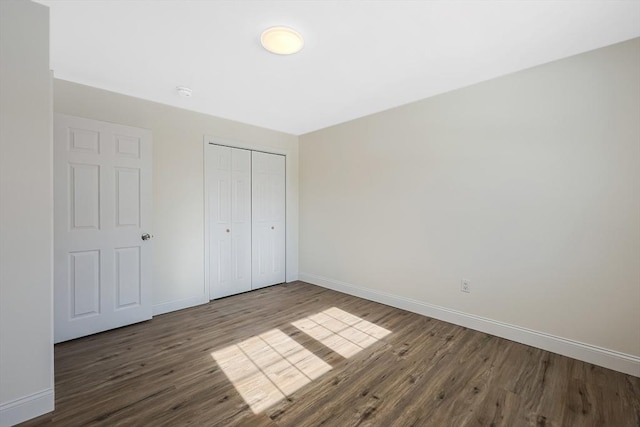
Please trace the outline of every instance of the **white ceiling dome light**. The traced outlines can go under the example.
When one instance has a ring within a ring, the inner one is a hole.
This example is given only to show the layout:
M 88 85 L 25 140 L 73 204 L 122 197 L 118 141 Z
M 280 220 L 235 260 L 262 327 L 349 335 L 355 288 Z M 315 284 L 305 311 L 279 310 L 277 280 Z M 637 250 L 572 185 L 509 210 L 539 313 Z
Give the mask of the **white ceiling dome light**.
M 261 34 L 261 44 L 266 50 L 272 53 L 282 55 L 290 55 L 298 52 L 304 47 L 304 40 L 301 34 L 290 28 L 282 26 L 270 27 Z

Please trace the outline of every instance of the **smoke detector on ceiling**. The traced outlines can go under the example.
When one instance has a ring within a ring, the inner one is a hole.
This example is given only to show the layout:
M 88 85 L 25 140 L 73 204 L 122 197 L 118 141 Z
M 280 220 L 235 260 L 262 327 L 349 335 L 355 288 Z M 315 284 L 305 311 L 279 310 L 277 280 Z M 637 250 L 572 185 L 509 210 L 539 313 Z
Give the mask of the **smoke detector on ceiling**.
M 183 86 L 179 86 L 177 87 L 176 88 L 177 92 L 180 96 L 187 97 L 191 97 L 192 95 L 192 89 Z

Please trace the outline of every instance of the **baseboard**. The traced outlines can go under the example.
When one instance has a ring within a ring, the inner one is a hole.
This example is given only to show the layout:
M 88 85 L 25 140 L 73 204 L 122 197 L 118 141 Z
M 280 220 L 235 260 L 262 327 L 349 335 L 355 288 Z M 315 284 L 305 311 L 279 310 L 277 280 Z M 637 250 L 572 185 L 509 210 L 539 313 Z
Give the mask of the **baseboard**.
M 360 287 L 347 283 L 307 273 L 299 273 L 299 280 L 369 300 L 441 320 L 461 326 L 476 330 L 562 355 L 638 377 L 640 377 L 640 357 L 634 356 L 548 334 L 474 315 L 419 301 L 387 293 Z
M 153 305 L 152 311 L 152 315 L 155 316 L 179 310 L 192 307 L 210 302 L 203 294 L 201 296 L 166 302 Z
M 40 392 L 11 401 L 0 405 L 0 427 L 9 427 L 42 415 L 54 410 L 54 392 L 53 387 Z

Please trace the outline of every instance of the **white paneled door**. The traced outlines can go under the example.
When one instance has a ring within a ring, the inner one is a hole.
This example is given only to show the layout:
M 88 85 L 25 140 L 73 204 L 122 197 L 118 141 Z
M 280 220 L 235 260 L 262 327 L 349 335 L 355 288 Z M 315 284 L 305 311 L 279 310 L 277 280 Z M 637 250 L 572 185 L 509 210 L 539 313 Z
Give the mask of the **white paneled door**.
M 286 196 L 285 156 L 207 143 L 205 147 L 205 221 L 207 272 L 210 299 L 215 299 L 285 282 L 285 238 L 286 220 L 285 216 Z
M 151 131 L 65 115 L 56 115 L 54 121 L 54 319 L 55 342 L 59 342 L 150 319 L 152 314 L 151 289 L 151 236 L 152 182 Z
M 260 288 L 271 285 L 285 282 L 285 205 L 285 156 L 254 151 L 252 155 L 252 289 Z
M 219 298 L 251 290 L 251 151 L 215 145 L 208 145 L 205 150 L 205 158 L 206 200 L 208 211 L 208 226 L 209 285 L 210 299 Z

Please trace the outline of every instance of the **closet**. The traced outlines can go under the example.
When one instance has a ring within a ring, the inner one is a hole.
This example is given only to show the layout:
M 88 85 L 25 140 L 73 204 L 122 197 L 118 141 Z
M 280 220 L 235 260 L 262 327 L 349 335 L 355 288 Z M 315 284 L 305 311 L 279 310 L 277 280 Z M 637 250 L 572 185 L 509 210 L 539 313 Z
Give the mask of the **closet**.
M 285 156 L 281 155 L 211 144 L 205 144 L 205 226 L 208 272 L 209 299 L 214 299 L 285 282 L 285 204 Z

